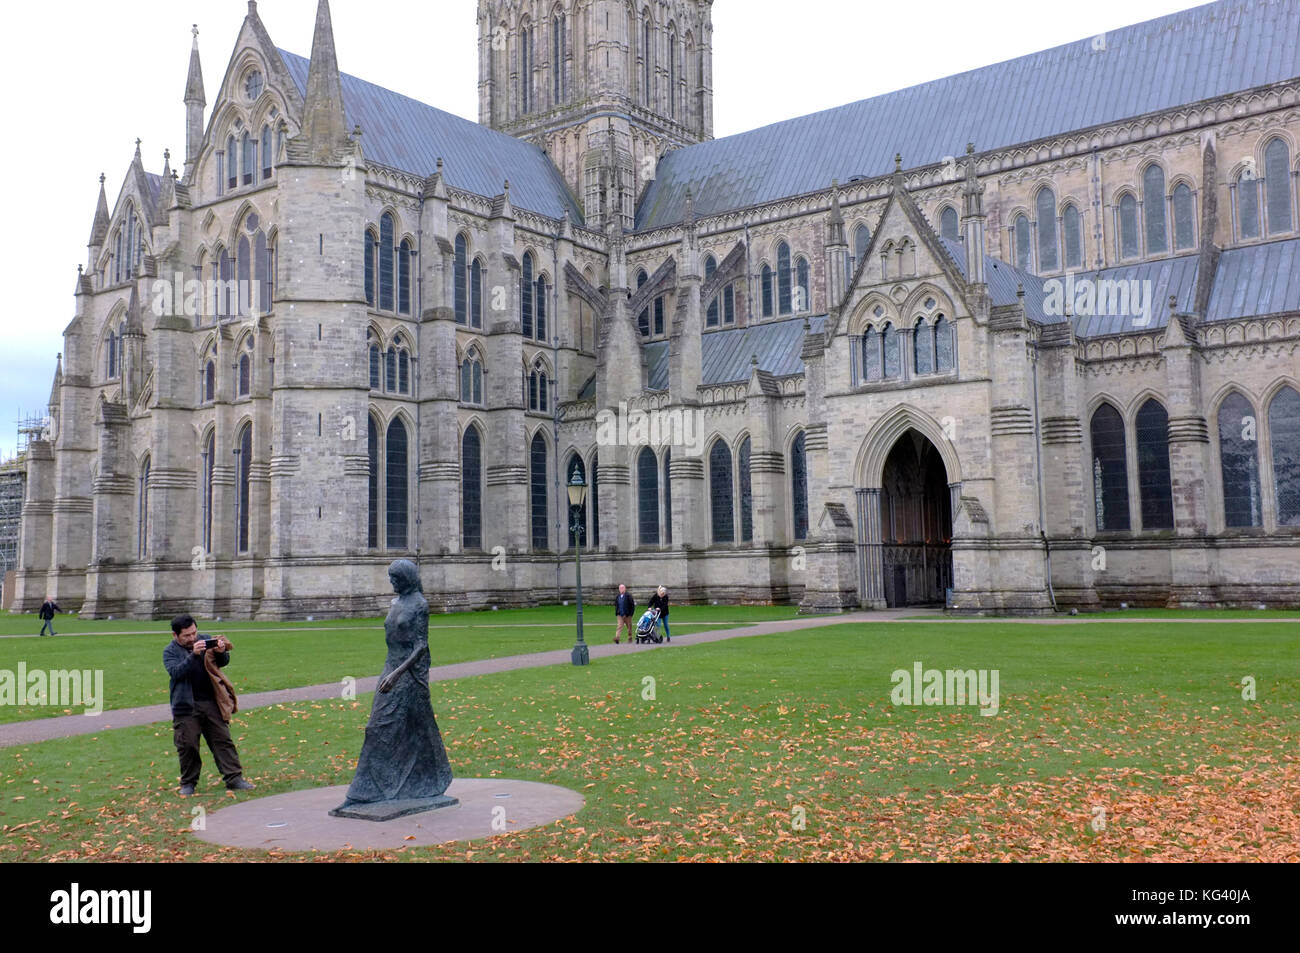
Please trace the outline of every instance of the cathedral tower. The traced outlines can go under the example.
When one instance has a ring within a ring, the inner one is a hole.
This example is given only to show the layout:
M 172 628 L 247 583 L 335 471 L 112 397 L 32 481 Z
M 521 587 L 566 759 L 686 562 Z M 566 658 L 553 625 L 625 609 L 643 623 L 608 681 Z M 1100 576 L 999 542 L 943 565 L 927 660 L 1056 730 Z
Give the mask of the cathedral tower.
M 712 0 L 657 0 L 653 4 L 630 0 L 479 0 L 480 66 L 480 123 L 535 143 L 547 151 L 582 204 L 588 225 L 603 227 L 612 221 L 630 229 L 636 200 L 654 177 L 657 160 L 668 150 L 712 138 Z

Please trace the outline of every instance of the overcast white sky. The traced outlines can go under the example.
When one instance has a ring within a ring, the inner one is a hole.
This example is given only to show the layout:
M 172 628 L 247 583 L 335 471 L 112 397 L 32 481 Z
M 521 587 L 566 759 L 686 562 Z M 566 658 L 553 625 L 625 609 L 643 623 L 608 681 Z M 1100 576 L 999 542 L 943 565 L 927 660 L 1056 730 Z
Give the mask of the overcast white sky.
M 140 137 L 147 170 L 160 172 L 164 147 L 183 165 L 185 84 L 192 24 L 198 22 L 209 113 L 248 5 L 242 0 L 79 0 L 8 5 L 0 51 L 0 78 L 9 92 L 8 146 L 2 151 L 9 212 L 0 240 L 6 285 L 15 296 L 0 318 L 0 460 L 14 453 L 18 413 L 44 413 L 63 330 L 73 314 L 76 266 L 84 261 L 101 171 L 107 174 L 110 208 Z M 714 5 L 715 134 L 721 136 L 1022 55 L 1198 5 L 1187 0 L 1092 0 L 1085 4 L 1054 5 L 1038 0 L 930 0 L 924 4 L 874 0 L 717 0 Z M 331 6 L 341 69 L 468 118 L 477 119 L 476 4 L 470 0 L 333 0 Z M 277 46 L 309 55 L 316 0 L 261 0 L 258 12 Z

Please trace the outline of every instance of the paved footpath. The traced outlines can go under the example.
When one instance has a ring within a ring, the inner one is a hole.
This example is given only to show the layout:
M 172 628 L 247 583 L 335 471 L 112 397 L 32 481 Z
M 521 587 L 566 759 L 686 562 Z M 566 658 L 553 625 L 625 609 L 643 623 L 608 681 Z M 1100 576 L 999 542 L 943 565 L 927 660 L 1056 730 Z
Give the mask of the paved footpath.
M 748 625 L 744 627 L 680 635 L 674 642 L 661 645 L 590 644 L 590 657 L 597 659 L 744 637 L 808 629 L 847 623 L 881 623 L 928 616 L 938 619 L 942 613 L 911 609 L 789 619 Z M 106 711 L 97 716 L 81 715 L 61 716 L 0 725 L 0 748 L 161 722 L 171 722 L 169 704 Z M 546 652 L 473 661 L 430 668 L 430 682 L 446 681 L 515 670 L 571 664 L 571 648 Z M 299 702 L 341 698 L 341 681 L 323 684 L 245 695 L 239 698 L 241 712 L 256 708 Z M 375 691 L 378 680 L 376 676 L 356 680 L 355 690 L 359 694 Z M 595 625 L 586 629 L 590 636 L 598 630 Z M 599 632 L 606 633 L 606 626 L 599 626 Z

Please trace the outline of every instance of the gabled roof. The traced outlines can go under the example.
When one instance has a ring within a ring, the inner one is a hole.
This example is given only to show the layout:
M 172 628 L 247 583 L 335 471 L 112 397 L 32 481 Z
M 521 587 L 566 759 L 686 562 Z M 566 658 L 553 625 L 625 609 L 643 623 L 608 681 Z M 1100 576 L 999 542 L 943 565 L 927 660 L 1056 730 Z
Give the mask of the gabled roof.
M 568 213 L 572 221 L 582 224 L 581 213 L 556 167 L 541 148 L 341 72 L 342 89 L 348 129 L 358 125 L 362 128 L 362 148 L 366 158 L 387 166 L 425 177 L 435 172 L 438 157 L 445 161 L 444 175 L 447 185 L 490 198 L 502 193 L 505 180 L 510 180 L 512 205 L 557 219 Z M 300 93 L 305 95 L 310 60 L 280 49 L 280 54 Z
M 747 381 L 750 377 L 752 357 L 757 357 L 759 369 L 780 377 L 804 373 L 804 364 L 801 355 L 805 334 L 804 317 L 768 321 L 746 327 L 704 333 L 702 339 L 702 383 L 706 385 Z M 645 345 L 649 391 L 663 391 L 669 388 L 670 342 L 660 341 Z M 810 318 L 811 330 L 819 334 L 826 327 L 827 315 Z
M 888 173 L 898 151 L 912 168 L 963 155 L 968 141 L 986 150 L 1028 142 L 1300 77 L 1300 0 L 1222 0 L 1107 33 L 1102 40 L 1085 40 L 766 127 L 670 152 L 659 164 L 656 175 L 637 211 L 638 230 L 674 224 L 684 219 L 686 190 L 693 188 L 697 218 L 828 188 L 832 178 L 845 183 L 856 176 L 877 177 Z

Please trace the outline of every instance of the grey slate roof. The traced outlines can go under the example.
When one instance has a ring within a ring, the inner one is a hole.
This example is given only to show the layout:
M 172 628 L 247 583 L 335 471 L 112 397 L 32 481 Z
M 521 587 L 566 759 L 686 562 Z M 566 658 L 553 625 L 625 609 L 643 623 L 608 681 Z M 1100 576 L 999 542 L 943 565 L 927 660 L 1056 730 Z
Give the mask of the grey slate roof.
M 658 174 L 637 211 L 638 230 L 682 222 L 686 190 L 692 188 L 698 217 L 828 188 L 833 178 L 876 177 L 892 171 L 895 152 L 901 152 L 907 166 L 916 167 L 963 155 L 968 141 L 987 151 L 1300 77 L 1300 0 L 1224 0 L 1106 33 L 1102 51 L 1088 39 L 766 127 L 671 152 L 659 163 Z
M 801 351 L 805 333 L 803 317 L 761 323 L 745 327 L 705 333 L 702 338 L 702 383 L 706 385 L 745 381 L 750 377 L 752 356 L 757 356 L 760 368 L 778 377 L 804 373 Z M 644 346 L 649 370 L 648 390 L 663 391 L 669 388 L 669 342 L 659 341 Z M 826 327 L 827 315 L 810 318 L 812 332 L 822 332 Z
M 162 189 L 163 179 L 161 175 L 145 172 L 145 180 L 148 188 L 150 205 L 153 210 L 158 213 L 164 213 L 168 210 L 159 208 L 159 201 Z
M 583 222 L 582 215 L 561 176 L 547 155 L 538 147 L 344 73 L 341 80 L 348 129 L 359 124 L 363 130 L 362 147 L 366 157 L 384 165 L 424 177 L 436 171 L 437 158 L 444 158 L 447 185 L 488 197 L 499 195 L 507 178 L 511 185 L 512 204 L 557 219 L 567 211 L 576 225 Z M 300 93 L 305 93 L 310 60 L 280 49 L 280 54 Z
M 1292 239 L 1225 250 L 1221 255 L 1205 316 L 1206 321 L 1228 320 L 1245 317 L 1300 311 L 1300 239 Z

